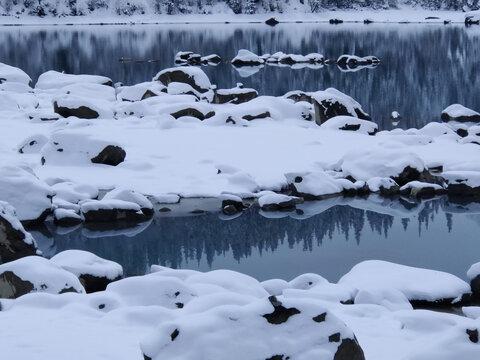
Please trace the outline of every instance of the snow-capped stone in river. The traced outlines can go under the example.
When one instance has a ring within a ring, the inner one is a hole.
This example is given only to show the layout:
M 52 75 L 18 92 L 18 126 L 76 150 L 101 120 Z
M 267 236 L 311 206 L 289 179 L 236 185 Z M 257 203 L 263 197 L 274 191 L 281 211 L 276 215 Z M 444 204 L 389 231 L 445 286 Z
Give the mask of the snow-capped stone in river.
M 442 176 L 446 181 L 448 185 L 447 189 L 449 196 L 456 197 L 467 197 L 466 199 L 472 201 L 480 198 L 480 172 L 476 171 L 443 171 Z
M 145 359 L 157 360 L 174 357 L 181 352 L 184 360 L 191 360 L 199 358 L 210 359 L 216 358 L 237 360 L 244 359 L 310 359 L 322 355 L 322 359 L 337 360 L 365 360 L 363 352 L 351 330 L 329 310 L 311 300 L 295 299 L 271 296 L 271 297 L 254 301 L 246 305 L 231 305 L 224 308 L 220 307 L 175 320 L 165 322 L 148 338 L 142 342 L 141 346 Z
M 369 135 L 375 135 L 378 130 L 378 125 L 371 121 L 366 120 L 362 120 L 358 118 L 350 116 L 336 116 L 331 118 L 322 124 L 322 128 L 327 129 L 333 130 L 354 131 L 364 134 Z
M 145 221 L 153 215 L 149 212 L 145 215 L 140 205 L 134 202 L 115 199 L 110 199 L 97 200 L 88 200 L 80 202 L 81 211 L 86 223 L 99 223 L 120 221 L 129 222 L 138 222 Z
M 110 191 L 105 194 L 102 200 L 109 200 L 113 199 L 125 201 L 134 203 L 140 206 L 142 213 L 147 216 L 152 216 L 154 211 L 153 206 L 149 199 L 143 195 L 135 191 L 127 189 L 121 188 L 117 188 Z
M 240 49 L 242 50 L 239 50 L 237 55 L 233 58 L 231 62 L 234 66 L 238 67 L 245 66 L 252 66 L 261 65 L 265 63 L 265 60 L 261 57 L 248 50 L 244 49 Z
M 342 277 L 338 282 L 340 285 L 349 286 L 359 291 L 367 289 L 371 294 L 377 290 L 382 291 L 389 289 L 401 292 L 410 302 L 447 303 L 452 303 L 461 300 L 462 296 L 470 293 L 470 286 L 464 281 L 453 275 L 443 272 L 400 265 L 378 260 L 371 260 L 362 262 L 354 266 L 351 271 Z
M 134 102 L 144 100 L 154 96 L 158 96 L 162 94 L 168 92 L 165 86 L 158 82 L 152 81 L 150 82 L 145 82 L 137 84 L 130 86 L 121 86 L 116 89 L 117 97 L 118 100 Z
M 272 192 L 262 192 L 258 199 L 259 207 L 264 211 L 289 211 L 295 209 L 298 198 L 293 197 L 281 194 L 277 194 Z
M 69 292 L 83 293 L 85 290 L 76 276 L 70 272 L 66 271 L 57 265 L 44 258 L 37 256 L 28 256 L 17 260 L 0 265 L 0 298 L 12 299 L 33 292 L 41 292 L 51 294 L 59 294 Z
M 418 181 L 412 181 L 402 186 L 399 190 L 402 195 L 409 196 L 415 198 L 431 198 L 438 194 L 446 193 L 446 189 L 442 186 L 438 184 L 427 183 Z
M 470 281 L 471 291 L 472 289 L 472 295 L 477 298 L 480 298 L 480 262 L 474 264 L 469 268 L 467 272 L 467 276 Z
M 102 291 L 106 289 L 107 285 L 122 278 L 123 276 L 123 269 L 121 265 L 115 262 L 101 258 L 87 251 L 75 250 L 67 250 L 57 254 L 49 260 L 51 262 L 59 266 L 65 270 L 72 273 L 79 278 L 87 293 Z
M 323 172 L 311 172 L 307 173 L 289 173 L 285 175 L 293 195 L 305 198 L 307 200 L 311 200 L 322 199 L 331 196 L 340 194 L 344 189 L 340 181 L 334 178 Z
M 444 121 L 449 121 L 470 122 L 480 122 L 480 113 L 465 107 L 459 104 L 453 104 L 444 109 L 441 114 L 441 119 Z
M 337 60 L 337 65 L 343 70 L 352 71 L 363 68 L 368 67 L 372 68 L 377 66 L 381 62 L 378 58 L 374 56 L 360 57 L 353 55 L 341 55 Z
M 36 243 L 30 233 L 26 232 L 18 219 L 12 206 L 6 202 L 0 201 L 0 264 L 15 260 L 27 256 L 36 255 L 37 253 Z

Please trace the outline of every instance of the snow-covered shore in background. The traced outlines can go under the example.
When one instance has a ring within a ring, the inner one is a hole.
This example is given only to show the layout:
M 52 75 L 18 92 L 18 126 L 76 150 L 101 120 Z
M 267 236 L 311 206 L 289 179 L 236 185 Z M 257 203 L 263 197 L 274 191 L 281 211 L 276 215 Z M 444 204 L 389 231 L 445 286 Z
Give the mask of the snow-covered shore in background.
M 455 23 L 464 23 L 466 15 L 470 13 L 456 10 L 434 10 L 419 8 L 404 7 L 399 9 L 381 10 L 364 9 L 348 10 L 339 9 L 334 11 L 328 10 L 316 13 L 312 13 L 297 11 L 281 13 L 269 13 L 248 15 L 242 14 L 235 14 L 230 11 L 226 11 L 213 14 L 176 14 L 172 15 L 160 14 L 147 14 L 119 15 L 101 11 L 92 13 L 85 16 L 62 16 L 58 17 L 50 16 L 39 17 L 22 14 L 14 15 L 0 16 L 0 25 L 48 25 L 71 24 L 83 25 L 90 24 L 155 24 L 159 23 L 172 24 L 180 24 L 231 23 L 263 23 L 272 16 L 282 23 L 309 22 L 327 22 L 331 19 L 338 19 L 347 22 L 362 22 L 366 20 L 378 23 L 412 23 L 441 24 L 445 21 Z

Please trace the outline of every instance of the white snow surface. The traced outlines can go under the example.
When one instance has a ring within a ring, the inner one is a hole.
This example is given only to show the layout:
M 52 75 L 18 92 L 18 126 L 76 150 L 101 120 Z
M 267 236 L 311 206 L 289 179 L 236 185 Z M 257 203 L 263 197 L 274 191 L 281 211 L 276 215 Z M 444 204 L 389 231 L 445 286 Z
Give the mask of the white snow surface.
M 143 359 L 143 352 L 154 359 L 171 358 L 191 359 L 196 358 L 267 358 L 280 352 L 287 353 L 296 359 L 332 359 L 338 343 L 328 341 L 329 336 L 339 331 L 341 338 L 351 338 L 355 335 L 369 360 L 451 359 L 455 357 L 472 360 L 480 356 L 480 348 L 468 339 L 465 329 L 476 329 L 480 325 L 477 308 L 462 308 L 467 317 L 445 313 L 412 309 L 406 300 L 408 283 L 412 278 L 429 281 L 422 282 L 426 292 L 442 296 L 434 287 L 440 287 L 461 293 L 464 289 L 463 285 L 442 273 L 439 278 L 429 270 L 404 267 L 400 265 L 375 262 L 374 268 L 351 286 L 344 279 L 335 285 L 316 274 L 304 274 L 290 281 L 274 279 L 260 283 L 251 277 L 231 271 L 219 270 L 203 273 L 191 270 L 176 270 L 154 265 L 151 274 L 124 279 L 110 284 L 105 291 L 91 294 L 68 294 L 56 295 L 41 293 L 27 294 L 15 300 L 1 300 L 0 321 L 4 330 L 0 339 L 3 355 L 14 360 L 36 357 L 44 359 L 58 359 L 70 350 L 72 360 L 101 357 L 105 360 Z M 273 307 L 268 299 L 273 293 L 286 308 L 296 307 L 301 313 L 292 316 L 282 325 L 270 325 L 262 315 L 272 313 Z M 382 280 L 380 275 L 386 271 L 395 286 Z M 325 313 L 325 321 L 318 323 L 311 319 Z M 355 298 L 355 305 L 344 305 L 339 302 Z M 79 262 L 78 253 L 70 252 L 72 262 Z M 44 265 L 53 262 L 39 258 Z
M 80 250 L 67 250 L 57 254 L 49 260 L 55 264 L 78 277 L 82 275 L 91 275 L 99 278 L 104 277 L 108 279 L 113 280 L 123 275 L 123 269 L 121 265 L 115 262 L 101 258 L 89 252 Z
M 472 280 L 479 275 L 480 275 L 480 262 L 474 264 L 468 269 L 467 274 L 468 279 Z

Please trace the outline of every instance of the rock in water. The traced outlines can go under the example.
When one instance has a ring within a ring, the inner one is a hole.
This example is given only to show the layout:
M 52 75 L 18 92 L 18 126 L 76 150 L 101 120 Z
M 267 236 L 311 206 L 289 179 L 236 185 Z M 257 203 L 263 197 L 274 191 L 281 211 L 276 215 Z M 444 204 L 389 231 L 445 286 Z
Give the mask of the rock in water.
M 280 23 L 279 22 L 279 21 L 272 17 L 272 18 L 269 19 L 265 21 L 265 24 L 272 26 L 274 26 Z
M 480 122 L 480 113 L 465 107 L 459 104 L 453 104 L 444 109 L 441 114 L 441 119 L 446 122 L 448 121 L 471 122 Z
M 36 255 L 37 251 L 33 238 L 29 233 L 25 231 L 19 220 L 17 218 L 13 207 L 7 203 L 0 201 L 0 264 L 12 261 L 27 256 Z

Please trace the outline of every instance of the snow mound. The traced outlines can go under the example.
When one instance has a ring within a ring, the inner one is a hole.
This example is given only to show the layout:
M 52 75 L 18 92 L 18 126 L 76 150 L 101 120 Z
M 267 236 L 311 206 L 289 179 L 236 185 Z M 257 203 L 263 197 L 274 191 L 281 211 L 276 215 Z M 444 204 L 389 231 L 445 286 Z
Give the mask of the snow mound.
M 18 68 L 2 63 L 0 63 L 0 84 L 7 83 L 17 83 L 25 85 L 29 87 L 31 84 L 31 78 L 22 70 Z
M 62 88 L 66 86 L 72 85 L 80 83 L 85 83 L 105 85 L 110 86 L 112 85 L 112 80 L 108 78 L 103 76 L 93 75 L 79 75 L 67 74 L 51 70 L 40 75 L 35 86 L 36 89 L 45 90 L 54 90 Z
M 401 293 L 410 301 L 414 300 L 434 302 L 447 300 L 452 301 L 462 296 L 463 294 L 470 293 L 470 286 L 464 281 L 453 275 L 444 272 L 417 268 L 376 260 L 372 260 L 362 262 L 354 266 L 349 273 L 345 275 L 339 280 L 338 284 L 351 287 L 355 289 L 359 292 L 365 289 L 372 293 L 377 289 L 395 290 Z

